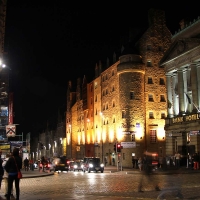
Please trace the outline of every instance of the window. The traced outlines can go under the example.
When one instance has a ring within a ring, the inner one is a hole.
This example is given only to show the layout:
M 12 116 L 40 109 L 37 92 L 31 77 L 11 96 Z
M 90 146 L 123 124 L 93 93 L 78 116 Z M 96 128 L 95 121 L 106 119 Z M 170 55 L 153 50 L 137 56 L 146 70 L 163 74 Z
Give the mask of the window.
M 161 119 L 165 119 L 165 113 L 163 113 L 165 112 L 161 113 Z
M 147 45 L 147 49 L 149 52 L 152 48 L 151 45 Z
M 97 115 L 97 108 L 95 114 Z
M 154 119 L 154 117 L 153 112 L 149 112 L 149 119 Z
M 149 61 L 147 61 L 147 67 L 152 67 L 152 63 L 149 59 Z
M 113 123 L 115 123 L 115 118 L 113 118 Z
M 134 98 L 134 92 L 130 92 L 130 99 L 133 100 Z
M 156 130 L 150 130 L 150 143 L 156 143 L 157 137 L 157 135 Z
M 125 118 L 125 111 L 122 111 L 122 118 Z
M 108 89 L 106 89 L 106 96 L 108 93 Z
M 160 95 L 160 102 L 166 102 L 165 97 L 164 95 Z
M 93 103 L 93 98 L 91 98 L 91 106 Z
M 132 134 L 131 137 L 131 141 L 133 141 L 134 143 L 135 139 L 135 134 Z
M 108 102 L 106 105 L 106 111 L 108 108 Z
M 153 102 L 154 101 L 153 96 L 154 95 L 150 94 L 148 96 L 148 100 L 149 102 Z
M 113 105 L 114 108 L 115 106 L 115 102 L 114 100 L 112 105 Z
M 153 84 L 153 82 L 152 77 L 148 77 L 148 84 Z
M 159 51 L 163 52 L 163 48 L 164 47 L 160 46 L 158 47 L 158 51 Z
M 112 70 L 112 76 L 114 76 L 114 70 Z
M 97 94 L 95 97 L 95 102 L 97 102 Z
M 160 78 L 160 83 L 158 84 L 162 85 L 165 85 L 164 78 Z
M 115 90 L 114 85 L 112 88 L 112 92 L 116 91 Z

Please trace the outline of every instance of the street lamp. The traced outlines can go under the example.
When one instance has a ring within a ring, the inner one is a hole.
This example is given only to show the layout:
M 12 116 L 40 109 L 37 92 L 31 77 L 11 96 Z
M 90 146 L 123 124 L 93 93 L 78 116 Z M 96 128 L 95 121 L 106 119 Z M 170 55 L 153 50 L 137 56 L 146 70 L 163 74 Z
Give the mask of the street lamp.
M 104 113 L 100 112 L 101 120 L 101 139 L 102 145 L 101 143 L 102 147 L 102 163 L 103 161 L 103 114 Z

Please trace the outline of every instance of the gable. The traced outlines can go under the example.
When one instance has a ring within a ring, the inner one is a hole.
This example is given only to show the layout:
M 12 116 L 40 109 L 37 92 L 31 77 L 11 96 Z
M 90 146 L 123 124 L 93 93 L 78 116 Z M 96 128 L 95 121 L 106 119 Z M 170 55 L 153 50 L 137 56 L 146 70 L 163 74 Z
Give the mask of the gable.
M 170 47 L 166 52 L 160 61 L 160 66 L 165 65 L 166 63 L 179 57 L 187 52 L 191 51 L 197 47 L 200 47 L 200 39 L 198 38 L 188 38 L 184 39 L 180 39 L 172 43 Z

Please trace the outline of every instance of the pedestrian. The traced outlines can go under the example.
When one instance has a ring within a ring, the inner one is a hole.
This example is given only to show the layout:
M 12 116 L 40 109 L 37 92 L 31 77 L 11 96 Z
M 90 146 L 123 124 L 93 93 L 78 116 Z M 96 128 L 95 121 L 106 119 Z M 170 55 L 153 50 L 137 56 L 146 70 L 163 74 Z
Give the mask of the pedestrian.
M 106 167 L 107 161 L 107 157 L 104 157 L 104 162 Z
M 24 167 L 25 171 L 28 171 L 29 169 L 29 159 L 26 157 L 24 160 Z
M 180 166 L 180 160 L 181 156 L 179 152 L 176 151 L 174 158 L 175 156 L 175 163 L 177 168 L 181 167 Z
M 142 172 L 141 177 L 138 187 L 138 192 L 145 192 L 142 189 L 144 185 L 144 180 L 145 178 L 149 180 L 147 181 L 152 184 L 153 184 L 154 187 L 156 191 L 161 191 L 161 190 L 157 182 L 156 181 L 155 177 L 152 177 L 152 154 L 154 153 L 148 152 L 147 151 L 144 153 L 143 164 L 143 174 Z
M 6 170 L 4 170 L 4 176 L 3 176 L 5 188 L 5 197 L 9 196 L 8 195 L 8 172 L 7 174 Z M 6 158 L 4 159 L 2 165 L 4 169 L 6 163 L 8 160 L 10 156 L 10 154 L 6 154 Z M 14 198 L 13 192 L 13 188 L 12 186 L 11 193 L 11 197 Z
M 138 159 L 138 166 L 140 171 L 142 171 L 143 161 L 141 157 Z
M 0 190 L 1 188 L 1 184 L 3 179 L 4 171 L 4 170 L 2 165 L 3 161 L 1 157 L 2 155 L 2 151 L 0 148 Z
M 135 159 L 136 158 L 132 157 L 132 166 L 134 169 L 135 165 Z
M 20 192 L 19 183 L 20 185 L 20 179 L 18 177 L 18 170 L 20 171 L 22 168 L 22 159 L 19 155 L 19 150 L 18 148 L 14 148 L 12 154 L 12 155 L 8 160 L 5 165 L 5 169 L 8 174 L 8 194 L 6 198 L 8 200 L 10 200 L 11 192 L 14 180 L 15 182 L 16 196 L 16 200 L 19 200 Z

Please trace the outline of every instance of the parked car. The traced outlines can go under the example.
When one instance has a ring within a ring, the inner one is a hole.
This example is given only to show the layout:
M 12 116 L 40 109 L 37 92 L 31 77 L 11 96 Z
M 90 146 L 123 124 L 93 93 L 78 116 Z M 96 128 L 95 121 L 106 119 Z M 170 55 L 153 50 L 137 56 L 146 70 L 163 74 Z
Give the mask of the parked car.
M 83 160 L 76 160 L 75 162 L 74 160 L 73 167 L 73 171 L 83 171 L 84 163 L 83 165 Z
M 69 171 L 69 167 L 67 158 L 65 156 L 61 156 L 61 157 L 54 158 L 54 159 L 52 163 L 54 170 L 55 171 L 62 171 L 60 172 L 65 171 Z
M 83 171 L 85 172 L 87 171 L 89 173 L 93 171 L 94 172 L 98 172 L 99 170 L 102 174 L 104 171 L 104 164 L 102 163 L 101 162 L 99 157 L 85 157 L 84 160 L 84 164 Z

